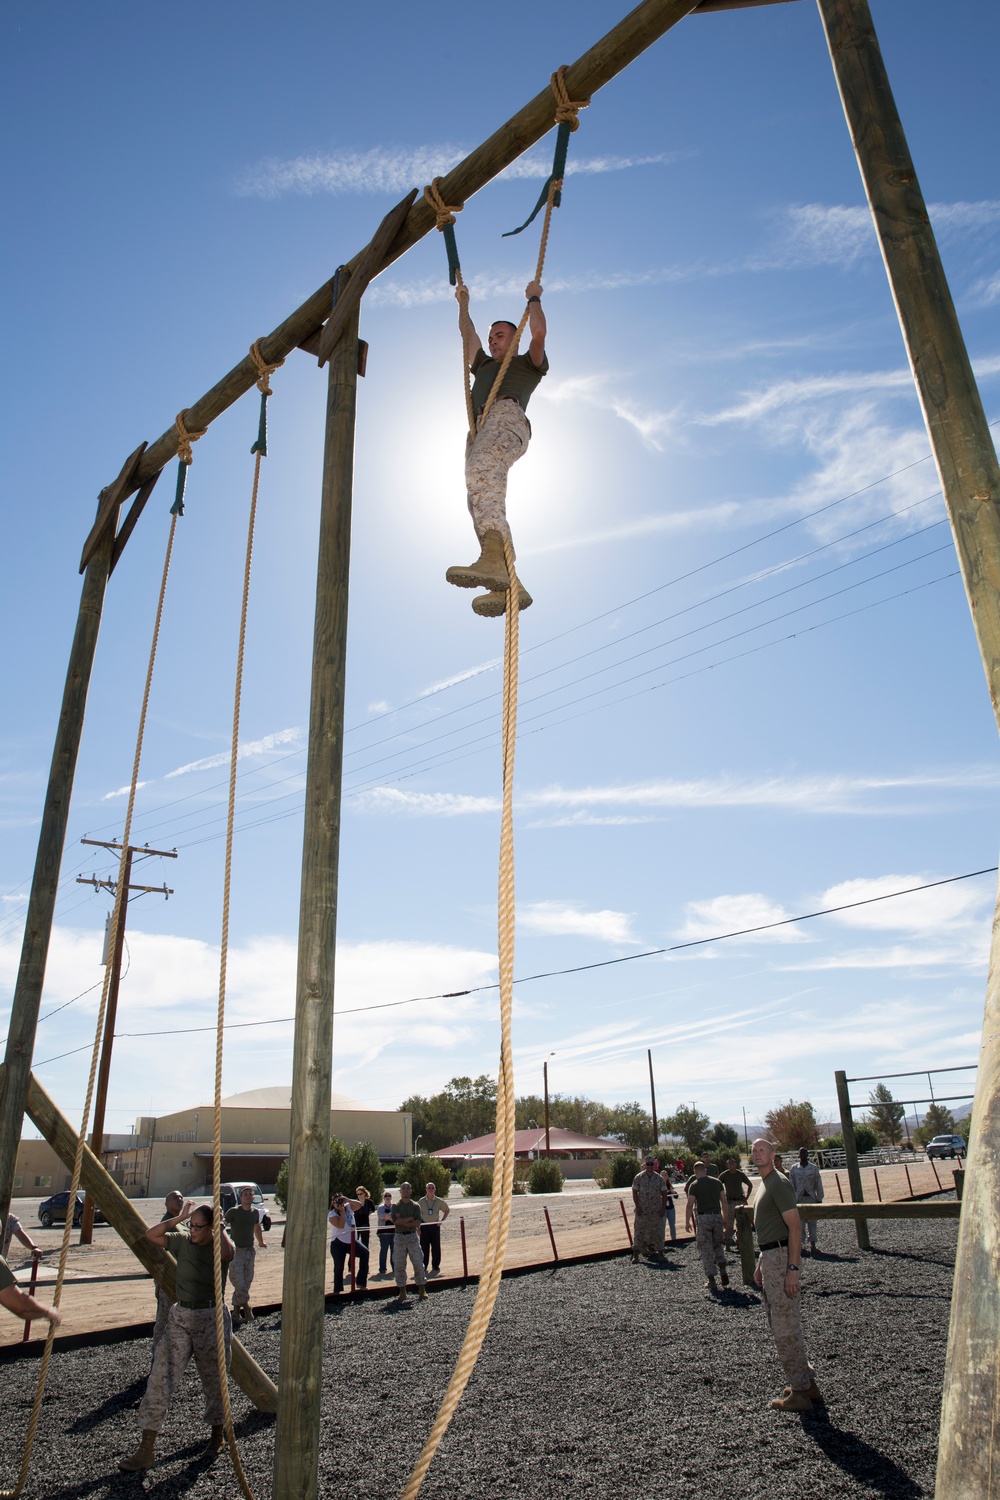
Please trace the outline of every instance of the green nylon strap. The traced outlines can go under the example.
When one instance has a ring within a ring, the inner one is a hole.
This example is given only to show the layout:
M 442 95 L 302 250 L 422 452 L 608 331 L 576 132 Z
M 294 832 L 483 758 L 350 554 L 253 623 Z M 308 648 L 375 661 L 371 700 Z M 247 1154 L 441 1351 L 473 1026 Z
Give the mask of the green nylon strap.
M 178 471 L 174 503 L 171 507 L 170 514 L 180 516 L 184 515 L 184 501 L 188 469 L 189 465 L 182 458 L 178 463 Z
M 269 392 L 262 392 L 260 410 L 258 432 L 257 438 L 250 450 L 252 454 L 259 453 L 263 456 L 267 456 L 267 401 Z
M 457 285 L 457 279 L 460 268 L 460 264 L 454 226 L 453 224 L 447 224 L 442 228 L 447 255 L 449 272 L 449 283 L 453 286 Z
M 563 122 L 558 125 L 552 172 L 545 182 L 538 200 L 530 216 L 519 228 L 505 233 L 502 237 L 509 237 L 519 234 L 530 225 L 546 203 L 550 187 L 553 181 L 561 181 L 565 176 L 568 147 L 571 130 L 569 122 Z M 561 189 L 554 195 L 553 206 L 558 207 L 561 203 Z

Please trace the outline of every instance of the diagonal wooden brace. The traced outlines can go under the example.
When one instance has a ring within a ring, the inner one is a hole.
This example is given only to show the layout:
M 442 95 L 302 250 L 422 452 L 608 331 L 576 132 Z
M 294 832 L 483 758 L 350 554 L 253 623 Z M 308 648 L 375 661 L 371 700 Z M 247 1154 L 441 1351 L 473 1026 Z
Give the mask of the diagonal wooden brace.
M 116 523 L 119 506 L 123 500 L 135 488 L 132 482 L 147 444 L 143 442 L 125 462 L 116 480 L 101 493 L 97 517 L 84 545 L 78 572 L 83 574 L 107 527 Z
M 385 216 L 352 272 L 346 286 L 341 289 L 330 317 L 321 332 L 317 354 L 320 368 L 328 361 L 348 322 L 359 305 L 364 292 L 370 283 L 386 264 L 393 245 L 403 227 L 417 194 L 417 188 L 413 190 Z
M 81 1184 L 93 1197 L 108 1222 L 161 1288 L 173 1299 L 175 1293 L 175 1261 L 170 1254 L 151 1244 L 145 1237 L 147 1225 L 125 1194 L 90 1150 L 84 1146 Z M 70 1171 L 74 1166 L 78 1134 L 32 1075 L 29 1082 L 26 1106 L 28 1116 Z M 261 1369 L 235 1336 L 232 1342 L 232 1377 L 256 1407 L 267 1414 L 277 1412 L 277 1387 Z

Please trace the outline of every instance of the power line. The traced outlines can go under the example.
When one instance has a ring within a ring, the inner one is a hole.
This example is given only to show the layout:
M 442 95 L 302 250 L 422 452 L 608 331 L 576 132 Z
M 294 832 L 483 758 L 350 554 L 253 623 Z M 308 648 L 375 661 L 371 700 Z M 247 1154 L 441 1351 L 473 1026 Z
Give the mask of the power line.
M 741 929 L 610 959 L 522 976 L 512 982 L 518 984 L 621 965 L 654 956 L 659 956 L 771 930 L 913 894 L 997 872 L 996 865 L 912 887 Z M 499 984 L 484 984 L 460 990 L 338 1010 L 336 1014 L 341 1016 L 398 1007 L 440 999 L 461 998 L 498 989 Z M 215 1031 L 215 1025 L 131 1033 L 116 1033 L 116 1039 L 197 1033 Z M 242 1023 L 227 1023 L 224 1029 L 246 1029 L 294 1022 L 294 1015 Z

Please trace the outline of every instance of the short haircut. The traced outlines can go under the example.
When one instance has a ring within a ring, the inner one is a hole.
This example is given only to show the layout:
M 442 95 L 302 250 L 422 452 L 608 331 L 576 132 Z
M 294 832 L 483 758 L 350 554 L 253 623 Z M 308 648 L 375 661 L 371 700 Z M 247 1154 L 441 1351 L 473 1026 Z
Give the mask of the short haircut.
M 501 325 L 508 326 L 516 332 L 518 325 L 509 320 L 503 319 L 499 319 L 490 324 L 490 328 Z
M 699 1159 L 694 1164 L 694 1169 L 697 1174 L 697 1172 L 699 1167 L 707 1172 L 707 1163 Z
M 196 1206 L 192 1212 L 191 1216 L 192 1220 L 196 1214 L 200 1214 L 206 1226 L 212 1226 L 214 1221 L 214 1216 L 213 1205 L 209 1204 L 201 1204 Z

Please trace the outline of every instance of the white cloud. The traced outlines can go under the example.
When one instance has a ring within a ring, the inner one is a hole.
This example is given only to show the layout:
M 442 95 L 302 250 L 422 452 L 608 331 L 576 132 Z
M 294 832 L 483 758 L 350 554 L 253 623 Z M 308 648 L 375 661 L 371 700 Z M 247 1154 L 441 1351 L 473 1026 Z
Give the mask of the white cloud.
M 501 663 L 501 658 L 497 657 L 451 675 L 434 683 L 420 691 L 417 696 L 422 699 L 430 696 L 489 671 L 495 670 Z
M 759 893 L 745 893 L 734 895 L 723 895 L 705 900 L 686 903 L 684 923 L 675 935 L 678 941 L 695 941 L 781 921 L 794 914 Z M 799 928 L 790 926 L 753 935 L 752 941 L 803 941 L 806 936 Z
M 880 931 L 907 931 L 924 937 L 954 934 L 957 927 L 972 923 L 979 929 L 985 904 L 992 906 L 994 891 L 984 881 L 974 885 L 964 883 L 941 886 L 839 914 L 832 919 L 842 925 Z M 828 888 L 821 896 L 821 905 L 832 906 L 871 899 L 927 883 L 928 875 L 911 873 L 850 880 Z
M 861 257 L 878 254 L 878 242 L 870 210 L 867 205 L 838 205 L 812 203 L 787 206 L 774 215 L 781 243 L 775 254 L 753 264 L 750 269 L 768 269 L 784 266 L 838 265 L 850 269 Z M 983 200 L 976 202 L 935 203 L 927 206 L 931 222 L 937 232 L 946 235 L 982 231 L 1000 222 L 1000 200 Z
M 527 930 L 548 936 L 581 936 L 615 944 L 624 944 L 636 941 L 632 932 L 630 914 L 608 909 L 600 910 L 586 910 L 572 903 L 549 900 L 527 904 L 518 909 L 518 924 Z
M 128 796 L 131 790 L 130 784 L 126 784 L 110 792 L 103 794 L 101 800 L 110 800 L 124 796 Z M 137 791 L 149 785 L 148 781 L 141 780 L 136 783 Z
M 612 384 L 614 377 L 602 374 L 575 377 L 543 386 L 538 395 L 546 401 L 558 403 L 569 401 L 577 406 L 583 404 L 611 412 L 637 432 L 647 446 L 656 451 L 662 451 L 665 439 L 673 428 L 677 419 L 677 412 L 641 408 Z
M 297 743 L 302 739 L 303 729 L 294 726 L 264 736 L 257 740 L 239 745 L 237 755 L 239 761 L 268 752 L 280 746 Z M 171 779 L 197 771 L 212 769 L 229 764 L 231 753 L 227 750 L 183 765 L 166 773 L 163 779 Z
M 445 175 L 467 155 L 467 148 L 446 144 L 405 148 L 378 146 L 365 151 L 348 149 L 324 154 L 319 153 L 284 159 L 269 157 L 251 166 L 236 180 L 237 195 L 273 198 L 284 195 L 405 193 L 414 186 L 429 183 L 437 176 Z M 619 156 L 577 157 L 567 162 L 566 174 L 605 174 L 650 165 L 664 165 L 678 159 L 672 152 L 644 156 Z M 499 179 L 546 179 L 551 171 L 551 157 L 543 154 L 524 155 L 499 174 Z
M 363 810 L 413 816 L 451 817 L 496 812 L 500 807 L 500 801 L 494 797 L 442 792 L 438 793 L 422 793 L 410 792 L 387 786 L 381 786 L 362 792 L 357 799 Z

